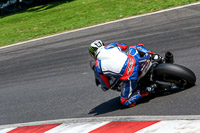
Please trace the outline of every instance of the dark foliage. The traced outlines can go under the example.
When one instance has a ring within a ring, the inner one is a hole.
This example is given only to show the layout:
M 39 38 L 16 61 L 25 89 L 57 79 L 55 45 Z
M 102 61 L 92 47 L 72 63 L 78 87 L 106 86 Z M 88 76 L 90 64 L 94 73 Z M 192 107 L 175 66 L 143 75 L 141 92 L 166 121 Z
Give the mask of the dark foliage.
M 3 16 L 15 13 L 20 11 L 24 11 L 29 8 L 32 7 L 42 5 L 46 5 L 46 4 L 59 2 L 61 3 L 65 2 L 69 2 L 73 0 L 0 0 L 0 16 Z M 57 5 L 56 3 L 55 5 Z

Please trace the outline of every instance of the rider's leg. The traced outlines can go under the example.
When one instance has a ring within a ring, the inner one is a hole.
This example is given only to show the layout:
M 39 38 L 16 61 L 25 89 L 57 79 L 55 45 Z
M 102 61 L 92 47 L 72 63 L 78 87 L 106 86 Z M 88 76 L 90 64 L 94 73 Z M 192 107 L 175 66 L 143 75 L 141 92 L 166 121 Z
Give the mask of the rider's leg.
M 134 65 L 134 69 L 131 75 L 127 80 L 123 81 L 124 85 L 121 90 L 121 103 L 126 106 L 129 107 L 135 106 L 137 102 L 139 102 L 142 97 L 147 95 L 145 94 L 140 94 L 140 92 L 139 92 L 135 95 L 132 94 L 136 91 L 136 90 L 138 78 L 139 64 L 140 54 L 139 56 L 137 49 L 136 51 L 135 46 L 130 46 L 129 49 L 128 53 L 126 53 L 132 55 L 135 61 Z
M 136 103 L 136 101 L 131 99 L 131 97 L 132 93 L 136 90 L 133 90 L 132 85 L 131 80 L 124 81 L 124 82 L 123 86 L 124 85 L 121 91 L 121 98 L 120 99 L 122 104 L 129 107 L 132 106 L 134 106 Z M 137 99 L 140 99 L 140 97 L 137 97 Z M 135 84 L 137 83 L 136 81 Z
M 126 106 L 131 107 L 129 106 L 133 106 L 136 104 L 137 98 L 138 100 L 140 99 L 140 95 L 136 95 L 136 96 L 132 98 L 133 91 L 134 92 L 135 92 L 137 84 L 138 76 L 138 72 L 139 68 L 138 61 L 139 55 L 137 51 L 134 46 L 130 46 L 128 52 L 127 51 L 128 56 L 129 54 L 133 56 L 134 60 L 135 60 L 133 73 L 131 75 L 127 80 L 123 81 L 123 85 L 121 91 L 121 103 Z
M 148 95 L 150 93 L 140 93 L 140 91 L 138 91 L 134 96 L 133 94 L 135 91 L 137 83 L 135 80 L 128 80 L 124 82 L 124 86 L 122 90 L 121 91 L 121 100 L 120 98 L 122 105 L 129 107 L 132 107 L 136 105 L 136 103 L 138 103 L 141 99 L 143 97 Z

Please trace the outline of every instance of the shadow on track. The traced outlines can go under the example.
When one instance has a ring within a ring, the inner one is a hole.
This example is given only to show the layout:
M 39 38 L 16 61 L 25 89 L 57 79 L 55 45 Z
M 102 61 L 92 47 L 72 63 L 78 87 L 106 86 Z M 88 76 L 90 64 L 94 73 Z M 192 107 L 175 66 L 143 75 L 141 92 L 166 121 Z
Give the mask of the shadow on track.
M 99 115 L 104 114 L 118 110 L 122 110 L 130 108 L 128 107 L 123 106 L 120 102 L 120 98 L 118 95 L 118 97 L 111 99 L 110 100 L 99 105 L 90 110 L 91 111 L 87 114 L 93 114 L 95 116 Z M 142 99 L 141 100 L 140 102 L 136 104 L 137 107 L 139 104 L 143 104 L 147 103 L 151 100 L 157 97 L 162 97 L 175 94 L 179 92 L 181 92 L 186 90 L 189 88 L 186 88 L 182 90 L 175 90 L 170 92 L 164 93 L 160 93 L 152 94 Z M 135 107 L 130 107 L 133 108 Z
M 92 109 L 91 110 L 88 114 L 94 114 L 94 116 L 97 116 L 98 115 L 107 113 L 118 110 L 123 108 L 123 107 L 120 103 L 120 97 L 115 97 L 117 98 L 114 98 L 110 100 L 99 105 Z
M 87 114 L 93 114 L 95 116 L 99 115 L 104 114 L 118 110 L 122 110 L 127 109 L 129 108 L 124 106 L 120 103 L 120 98 L 118 95 L 118 97 L 111 99 L 110 100 L 99 105 L 90 110 L 91 111 Z M 141 100 L 141 102 L 136 105 L 137 106 L 138 104 L 142 104 L 147 102 L 154 98 L 155 97 L 150 96 L 152 97 L 148 97 L 146 98 Z

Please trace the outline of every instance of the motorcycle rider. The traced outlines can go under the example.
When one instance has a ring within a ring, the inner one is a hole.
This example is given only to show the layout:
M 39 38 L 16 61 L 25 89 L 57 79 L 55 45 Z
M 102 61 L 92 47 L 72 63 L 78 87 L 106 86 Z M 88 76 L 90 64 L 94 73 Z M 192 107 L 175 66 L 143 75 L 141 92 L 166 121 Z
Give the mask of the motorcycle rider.
M 93 68 L 95 75 L 95 79 L 97 87 L 100 83 L 101 84 L 101 88 L 105 91 L 109 89 L 112 89 L 120 83 L 122 83 L 123 84 L 121 90 L 120 102 L 124 105 L 128 107 L 131 107 L 136 105 L 140 100 L 142 98 L 150 94 L 153 89 L 154 88 L 148 87 L 147 87 L 145 91 L 138 91 L 137 94 L 134 94 L 137 86 L 138 79 L 146 65 L 147 65 L 147 62 L 150 57 L 157 61 L 157 62 L 164 61 L 164 60 L 165 59 L 160 56 L 145 48 L 143 44 L 139 44 L 130 46 L 128 51 L 126 54 L 125 51 L 127 48 L 126 44 L 116 42 L 105 45 L 101 40 L 97 40 L 93 42 L 92 42 L 89 47 L 89 52 L 91 56 L 95 59 L 95 63 L 93 67 Z M 113 78 L 118 79 L 113 83 L 111 85 L 111 78 Z

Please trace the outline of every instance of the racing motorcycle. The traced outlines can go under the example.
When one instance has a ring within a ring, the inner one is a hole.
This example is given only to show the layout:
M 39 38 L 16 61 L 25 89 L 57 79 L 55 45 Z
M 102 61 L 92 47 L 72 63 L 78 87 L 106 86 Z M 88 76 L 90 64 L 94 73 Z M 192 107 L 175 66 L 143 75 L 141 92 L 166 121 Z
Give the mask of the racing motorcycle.
M 141 90 L 145 90 L 147 88 L 151 89 L 151 92 L 155 94 L 155 93 L 159 94 L 168 93 L 176 91 L 178 91 L 194 86 L 196 81 L 196 77 L 193 71 L 183 66 L 176 64 L 174 64 L 173 55 L 170 51 L 165 53 L 165 59 L 164 57 L 162 61 L 155 60 L 151 57 L 147 60 L 144 68 L 141 69 L 143 69 L 141 73 L 139 73 L 139 77 L 138 81 L 137 88 Z M 114 90 L 120 91 L 123 86 L 123 82 L 118 79 L 111 77 L 110 79 L 111 85 L 111 89 Z M 91 68 L 93 68 L 94 62 L 90 60 L 90 64 Z
M 143 88 L 148 87 L 153 90 L 154 93 L 168 93 L 178 91 L 194 86 L 196 81 L 196 77 L 193 71 L 190 70 L 190 69 L 183 66 L 177 64 L 173 64 L 174 62 L 173 58 L 173 54 L 171 52 L 167 52 L 166 51 L 164 60 L 160 62 L 158 61 L 154 61 L 151 57 L 147 62 L 147 64 L 142 72 L 139 77 L 138 88 L 145 89 Z

